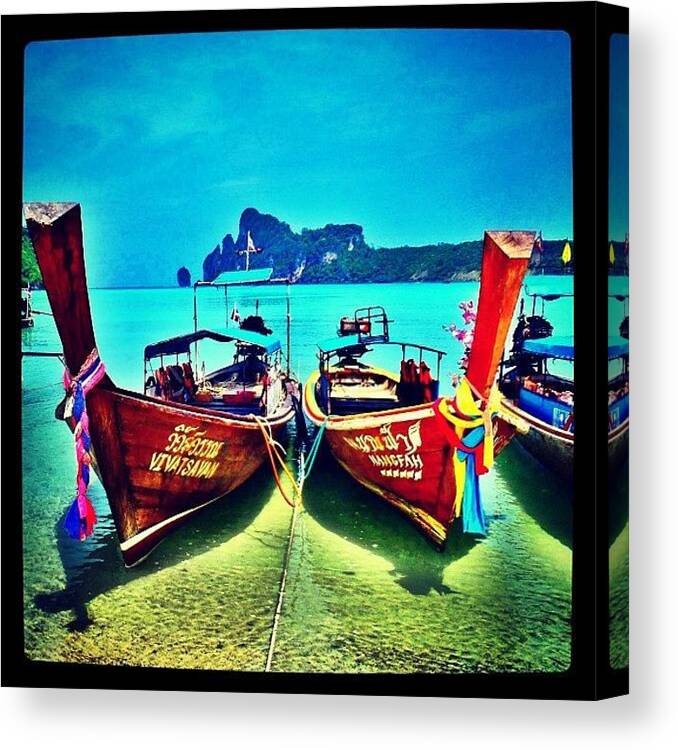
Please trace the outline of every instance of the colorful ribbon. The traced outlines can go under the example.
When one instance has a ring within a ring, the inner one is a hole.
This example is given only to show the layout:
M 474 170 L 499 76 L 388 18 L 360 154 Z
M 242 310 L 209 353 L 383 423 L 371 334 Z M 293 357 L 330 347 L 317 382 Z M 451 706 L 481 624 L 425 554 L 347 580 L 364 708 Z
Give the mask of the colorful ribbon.
M 462 518 L 464 532 L 486 535 L 487 523 L 482 504 L 482 499 L 478 476 L 488 472 L 494 462 L 494 439 L 492 427 L 492 418 L 500 409 L 500 395 L 495 386 L 489 396 L 484 411 L 480 409 L 475 400 L 473 387 L 465 378 L 460 384 L 450 405 L 445 399 L 440 399 L 437 404 L 437 410 L 447 428 L 447 433 L 453 449 L 453 460 L 456 488 L 454 515 Z
M 91 459 L 89 452 L 91 443 L 86 403 L 86 396 L 101 380 L 105 374 L 105 367 L 95 347 L 88 356 L 75 377 L 72 376 L 68 368 L 65 369 L 63 379 L 64 387 L 67 393 L 67 408 L 71 406 L 74 423 L 75 452 L 78 467 L 76 480 L 77 492 L 64 520 L 64 528 L 71 537 L 83 541 L 92 533 L 96 519 L 95 511 L 86 493 L 89 484 Z

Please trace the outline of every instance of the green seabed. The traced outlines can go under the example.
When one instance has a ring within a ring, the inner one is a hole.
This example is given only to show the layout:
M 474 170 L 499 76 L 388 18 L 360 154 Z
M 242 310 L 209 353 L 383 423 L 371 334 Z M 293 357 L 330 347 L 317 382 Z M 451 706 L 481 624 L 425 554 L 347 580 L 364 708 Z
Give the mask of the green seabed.
M 628 464 L 619 468 L 618 475 L 610 488 L 609 503 L 609 634 L 610 641 L 609 650 L 610 666 L 616 669 L 628 667 L 629 661 L 629 504 Z
M 570 569 L 568 506 L 536 518 L 513 497 L 532 461 L 519 447 L 510 447 L 498 463 L 495 475 L 483 484 L 488 510 L 492 517 L 491 535 L 482 542 L 454 532 L 443 554 L 436 551 L 401 516 L 337 471 L 330 457 L 322 455 L 305 489 L 305 511 L 298 517 L 282 615 L 273 662 L 273 670 L 354 672 L 561 671 L 569 665 Z M 72 542 L 60 528 L 64 495 L 62 488 L 69 485 L 71 466 L 49 477 L 52 507 L 25 513 L 25 648 L 31 658 L 61 661 L 263 671 L 266 660 L 292 514 L 265 471 L 169 537 L 142 566 L 128 571 L 123 568 L 101 485 L 92 485 L 92 498 L 100 518 L 95 537 L 83 545 Z M 69 434 L 55 421 L 55 444 L 70 449 Z M 25 454 L 28 476 L 32 476 L 27 439 Z M 545 494 L 559 489 L 546 485 Z
M 564 671 L 570 664 L 571 561 L 571 501 L 564 487 L 515 443 L 502 454 L 493 471 L 481 481 L 491 526 L 489 536 L 481 541 L 454 531 L 444 552 L 437 552 L 399 513 L 356 484 L 322 452 L 305 488 L 305 511 L 298 517 L 272 667 L 273 671 L 408 672 Z M 261 671 L 265 668 L 292 512 L 281 498 L 267 470 L 260 471 L 240 489 L 206 509 L 172 535 L 139 567 L 127 571 L 122 565 L 105 495 L 97 480 L 91 484 L 91 496 L 100 519 L 93 536 L 83 544 L 70 540 L 60 526 L 74 483 L 73 444 L 68 430 L 52 416 L 61 394 L 60 369 L 56 360 L 34 360 L 24 365 L 23 403 L 25 627 L 26 651 L 30 658 L 58 661 Z M 100 311 L 122 292 L 93 294 L 93 309 L 101 346 L 115 341 L 116 351 L 102 352 L 112 374 L 122 385 L 135 386 L 141 361 L 136 350 L 165 332 L 120 330 L 120 316 L 135 316 L 133 301 L 108 319 Z M 474 285 L 409 285 L 409 301 L 418 312 L 407 324 L 421 329 L 421 316 L 432 315 L 424 301 L 434 293 L 446 296 L 442 323 L 452 319 L 457 298 L 470 298 Z M 325 331 L 346 309 L 347 288 L 334 292 L 326 287 L 318 292 L 330 307 L 319 321 L 317 304 L 293 308 L 298 332 L 306 321 Z M 55 348 L 52 321 L 42 317 L 24 340 L 24 348 Z M 407 302 L 396 284 L 385 303 L 396 320 L 406 320 L 396 307 Z M 303 374 L 311 370 L 314 340 L 296 347 Z M 183 290 L 138 291 L 140 316 L 149 306 L 148 295 L 182 294 Z M 448 334 L 437 330 L 434 337 L 449 342 Z M 290 463 L 296 464 L 295 449 L 290 445 Z M 157 323 L 149 314 L 147 328 Z

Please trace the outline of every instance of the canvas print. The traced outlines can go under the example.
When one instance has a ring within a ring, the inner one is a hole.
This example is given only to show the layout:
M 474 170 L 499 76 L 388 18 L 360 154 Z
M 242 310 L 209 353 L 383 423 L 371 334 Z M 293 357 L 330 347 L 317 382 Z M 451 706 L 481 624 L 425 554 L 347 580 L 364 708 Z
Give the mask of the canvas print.
M 609 607 L 610 665 L 617 670 L 628 666 L 629 632 L 629 396 L 629 102 L 629 37 L 625 34 L 613 34 L 609 41 L 610 57 L 609 193 L 608 300 L 608 360 L 609 461 L 608 518 L 609 553 Z
M 287 673 L 564 673 L 571 666 L 572 496 L 575 407 L 573 313 L 572 103 L 569 36 L 565 32 L 471 29 L 346 29 L 185 34 L 34 42 L 25 51 L 22 267 L 22 424 L 24 632 L 26 656 L 33 661 Z M 624 344 L 614 339 L 609 359 L 625 362 Z M 610 384 L 623 402 L 626 369 Z

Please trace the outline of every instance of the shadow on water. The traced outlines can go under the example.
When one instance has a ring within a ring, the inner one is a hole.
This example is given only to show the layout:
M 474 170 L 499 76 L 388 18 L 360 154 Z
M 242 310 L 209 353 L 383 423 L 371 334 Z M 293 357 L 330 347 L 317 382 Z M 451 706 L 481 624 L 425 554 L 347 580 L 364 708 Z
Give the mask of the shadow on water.
M 304 505 L 306 512 L 325 528 L 337 535 L 387 560 L 394 568 L 393 574 L 398 584 L 414 595 L 426 595 L 433 591 L 443 595 L 458 595 L 461 593 L 442 583 L 445 570 L 450 563 L 466 555 L 478 542 L 477 538 L 461 532 L 459 524 L 454 525 L 444 549 L 439 552 L 402 513 L 352 479 L 334 460 L 328 450 L 323 446 L 308 482 L 304 487 Z
M 622 532 L 629 520 L 629 463 L 627 458 L 623 463 L 615 467 L 608 489 L 608 543 L 610 547 Z
M 117 536 L 101 485 L 92 486 L 92 496 L 99 517 L 94 534 L 84 542 L 71 539 L 63 528 L 64 513 L 54 528 L 58 550 L 66 577 L 64 590 L 36 595 L 34 602 L 39 609 L 50 614 L 70 610 L 74 613 L 74 620 L 67 626 L 74 631 L 84 631 L 92 623 L 87 610 L 87 603 L 98 595 L 162 569 L 169 568 L 225 543 L 249 527 L 270 498 L 273 486 L 270 473 L 263 467 L 241 487 L 190 517 L 184 525 L 172 532 L 147 558 L 134 568 L 125 568 L 121 556 Z
M 548 534 L 572 550 L 572 486 L 560 478 L 542 464 L 520 445 L 517 440 L 513 440 L 497 460 L 495 470 L 508 491 L 528 515 Z

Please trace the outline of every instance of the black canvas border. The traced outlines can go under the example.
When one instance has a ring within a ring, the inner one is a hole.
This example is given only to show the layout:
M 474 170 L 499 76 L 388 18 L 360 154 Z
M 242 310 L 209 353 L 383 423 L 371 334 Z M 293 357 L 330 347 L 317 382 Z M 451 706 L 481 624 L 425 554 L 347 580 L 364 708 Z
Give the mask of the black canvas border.
M 597 125 L 599 144 L 596 152 L 598 220 L 595 245 L 599 265 L 596 286 L 599 341 L 597 347 L 599 358 L 596 387 L 600 395 L 597 410 L 599 425 L 596 448 L 597 460 L 597 514 L 596 565 L 599 593 L 596 600 L 598 611 L 596 621 L 598 647 L 596 660 L 598 681 L 597 692 L 603 697 L 625 694 L 629 689 L 629 668 L 615 669 L 610 666 L 609 553 L 609 485 L 612 480 L 609 469 L 607 435 L 608 403 L 607 343 L 609 315 L 608 292 L 609 270 L 607 248 L 610 240 L 609 227 L 609 177 L 610 157 L 609 140 L 610 118 L 610 45 L 613 34 L 629 34 L 628 10 L 613 6 L 601 5 L 597 14 L 597 78 L 599 87 Z
M 601 87 L 598 72 L 608 51 L 602 48 L 597 24 L 602 20 L 616 30 L 628 29 L 628 10 L 592 2 L 554 3 L 302 9 L 19 16 L 5 16 L 2 23 L 3 193 L 2 205 L 3 367 L 2 580 L 2 684 L 8 686 L 172 690 L 520 698 L 594 699 L 624 692 L 629 677 L 601 677 L 603 629 L 607 632 L 607 590 L 606 481 L 602 471 L 603 415 L 602 371 L 606 371 L 607 266 L 598 250 L 579 259 L 577 249 L 607 245 L 607 172 L 602 170 L 603 153 L 607 159 L 608 131 L 601 105 L 607 106 L 607 87 Z M 486 28 L 563 30 L 570 35 L 572 72 L 575 286 L 576 396 L 578 405 L 574 476 L 572 663 L 565 673 L 441 674 L 326 674 L 254 673 L 57 663 L 28 660 L 24 655 L 21 511 L 21 338 L 16 302 L 20 285 L 19 252 L 22 196 L 23 51 L 31 41 L 108 36 L 192 32 L 315 28 Z M 581 387 L 595 374 L 596 389 Z M 596 313 L 595 327 L 591 328 L 591 309 Z

